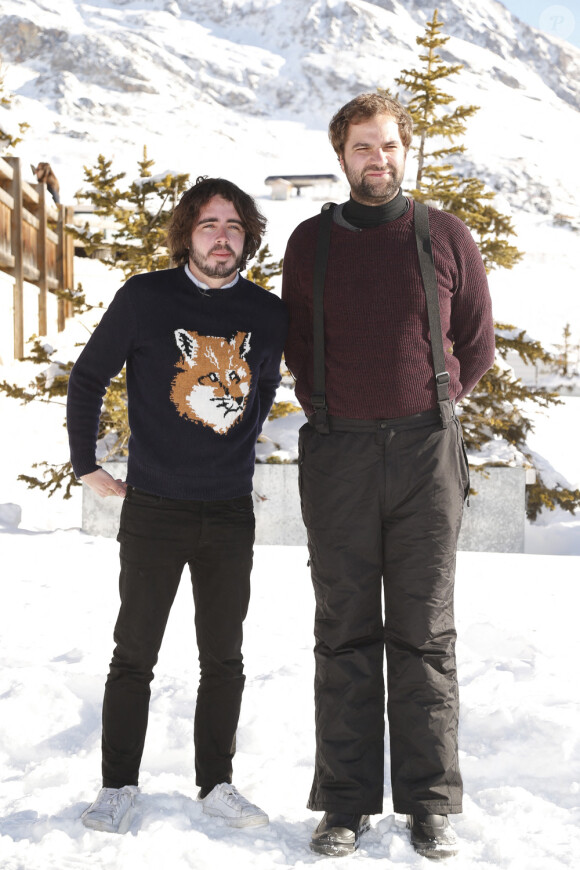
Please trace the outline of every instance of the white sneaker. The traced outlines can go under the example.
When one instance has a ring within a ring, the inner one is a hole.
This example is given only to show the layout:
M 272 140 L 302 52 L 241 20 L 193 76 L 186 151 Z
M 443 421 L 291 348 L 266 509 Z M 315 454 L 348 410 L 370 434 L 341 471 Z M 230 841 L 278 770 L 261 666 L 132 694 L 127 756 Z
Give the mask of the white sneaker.
M 222 818 L 229 825 L 233 827 L 239 827 L 266 825 L 270 822 L 266 813 L 258 807 L 252 804 L 238 792 L 235 786 L 225 782 L 215 786 L 207 796 L 199 799 L 203 805 L 203 812 L 211 816 Z
M 140 792 L 136 786 L 125 786 L 119 789 L 109 788 L 101 788 L 95 801 L 82 813 L 81 818 L 85 827 L 95 830 L 121 834 L 127 832 L 131 819 L 131 812 L 133 808 L 136 795 Z

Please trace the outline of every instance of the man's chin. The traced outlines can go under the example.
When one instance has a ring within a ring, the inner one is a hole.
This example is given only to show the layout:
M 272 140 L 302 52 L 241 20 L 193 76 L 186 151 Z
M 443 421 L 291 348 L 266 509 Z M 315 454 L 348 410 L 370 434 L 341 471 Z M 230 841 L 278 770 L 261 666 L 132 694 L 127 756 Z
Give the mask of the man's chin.
M 217 266 L 211 270 L 209 270 L 205 273 L 207 277 L 223 279 L 230 278 L 233 280 L 236 272 L 235 268 L 228 267 L 224 266 Z
M 194 263 L 201 276 L 207 278 L 215 278 L 222 279 L 229 278 L 233 280 L 241 263 L 240 259 L 231 258 L 224 262 L 220 262 L 212 264 L 206 260 L 202 262 L 200 261 Z M 191 266 L 191 258 L 190 260 L 190 268 Z
M 398 192 L 399 187 L 393 190 L 392 188 L 379 190 L 375 188 L 371 189 L 364 189 L 360 188 L 356 190 L 351 190 L 352 198 L 362 203 L 373 206 L 383 205 L 394 199 Z

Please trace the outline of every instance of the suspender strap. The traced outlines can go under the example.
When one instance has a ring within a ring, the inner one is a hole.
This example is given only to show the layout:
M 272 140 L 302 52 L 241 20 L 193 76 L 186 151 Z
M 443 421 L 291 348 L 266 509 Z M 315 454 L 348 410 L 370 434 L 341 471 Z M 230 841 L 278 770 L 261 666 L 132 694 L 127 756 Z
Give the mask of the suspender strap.
M 443 426 L 445 429 L 453 413 L 450 401 L 449 390 L 450 375 L 446 370 L 441 327 L 439 299 L 437 279 L 433 259 L 429 228 L 428 208 L 423 202 L 414 201 L 414 226 L 421 274 L 426 297 L 427 309 L 431 343 L 431 347 L 438 401 Z
M 327 419 L 327 409 L 325 389 L 325 355 L 324 332 L 324 287 L 333 220 L 334 203 L 326 203 L 322 209 L 315 257 L 314 272 L 313 297 L 313 393 L 311 397 L 311 402 L 314 409 L 312 424 L 321 434 L 328 434 L 330 430 Z

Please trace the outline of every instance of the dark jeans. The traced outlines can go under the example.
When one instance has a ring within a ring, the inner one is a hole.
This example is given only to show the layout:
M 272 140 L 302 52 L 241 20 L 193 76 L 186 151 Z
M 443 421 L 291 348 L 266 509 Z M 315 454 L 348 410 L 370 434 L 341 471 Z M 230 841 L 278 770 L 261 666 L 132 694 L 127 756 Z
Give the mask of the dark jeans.
M 363 814 L 382 813 L 384 778 L 384 731 L 385 695 L 383 668 L 386 649 L 392 793 L 395 813 L 461 813 L 462 786 L 457 749 L 458 706 L 453 599 L 456 546 L 469 476 L 458 422 L 453 418 L 446 429 L 434 421 L 408 429 L 378 424 L 374 431 L 333 431 L 325 436 L 306 424 L 300 432 L 300 482 L 303 516 L 308 532 L 311 571 L 316 600 L 315 647 L 316 763 L 309 807 L 316 810 Z
M 248 610 L 255 524 L 251 495 L 225 501 L 186 501 L 159 497 L 129 488 L 122 509 L 119 534 L 121 567 L 120 578 L 121 605 L 114 633 L 115 647 L 106 684 L 103 706 L 102 766 L 104 787 L 137 785 L 147 726 L 151 681 L 169 614 L 186 562 L 190 568 L 195 608 L 195 624 L 200 666 L 200 675 L 194 725 L 196 783 L 207 789 L 222 781 L 231 782 L 235 740 L 244 683 L 242 652 L 243 621 Z

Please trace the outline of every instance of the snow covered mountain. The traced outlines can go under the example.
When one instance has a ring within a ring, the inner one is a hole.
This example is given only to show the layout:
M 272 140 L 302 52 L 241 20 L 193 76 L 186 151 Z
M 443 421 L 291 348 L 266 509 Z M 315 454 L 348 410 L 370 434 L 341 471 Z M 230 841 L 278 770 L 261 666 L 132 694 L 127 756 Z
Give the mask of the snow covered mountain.
M 342 102 L 361 91 L 394 86 L 394 78 L 402 68 L 418 64 L 416 39 L 433 13 L 434 0 L 110 0 L 3 0 L 0 16 L 0 54 L 8 70 L 7 83 L 19 96 L 16 112 L 34 123 L 28 142 L 44 149 L 58 166 L 64 138 L 70 140 L 64 150 L 84 156 L 107 142 L 117 151 L 133 144 L 171 136 L 175 158 L 226 147 L 226 158 L 247 140 L 254 140 L 257 158 L 276 158 L 289 132 L 283 122 L 297 123 L 310 130 L 325 130 L 330 116 Z M 521 23 L 496 0 L 484 0 L 476 6 L 464 0 L 439 0 L 438 9 L 450 39 L 444 50 L 444 60 L 465 64 L 452 88 L 458 100 L 482 106 L 471 125 L 467 140 L 473 165 L 485 167 L 516 205 L 534 205 L 542 211 L 578 204 L 580 174 L 569 185 L 566 140 L 580 132 L 580 51 Z M 294 154 L 298 170 L 310 162 L 312 154 Z M 323 159 L 332 163 L 330 150 Z
M 441 52 L 446 61 L 463 63 L 463 72 L 443 84 L 459 103 L 479 105 L 480 111 L 469 121 L 463 170 L 480 174 L 500 195 L 495 203 L 505 212 L 511 212 L 519 229 L 532 258 L 541 250 L 546 262 L 529 261 L 530 271 L 544 285 L 571 281 L 574 267 L 570 250 L 579 238 L 569 225 L 580 225 L 580 164 L 576 155 L 580 132 L 580 50 L 523 24 L 494 0 L 325 0 L 2 0 L 0 15 L 0 56 L 5 68 L 5 87 L 16 95 L 11 110 L 0 109 L 3 127 L 24 120 L 32 124 L 18 150 L 24 164 L 46 159 L 53 164 L 68 203 L 83 183 L 82 165 L 94 165 L 98 153 L 114 159 L 114 168 L 134 174 L 145 144 L 158 169 L 225 175 L 258 195 L 266 195 L 266 175 L 339 171 L 325 132 L 330 117 L 341 104 L 358 93 L 381 86 L 397 90 L 394 77 L 419 63 L 417 40 L 436 4 L 450 39 Z M 289 203 L 284 211 L 268 206 L 278 256 L 289 231 L 303 215 Z M 559 313 L 552 326 L 552 341 L 557 341 L 566 318 L 580 325 L 580 311 Z M 519 296 L 502 316 L 518 323 Z M 561 277 L 553 277 L 550 250 L 557 250 Z M 413 182 L 414 166 L 410 158 L 407 182 Z

